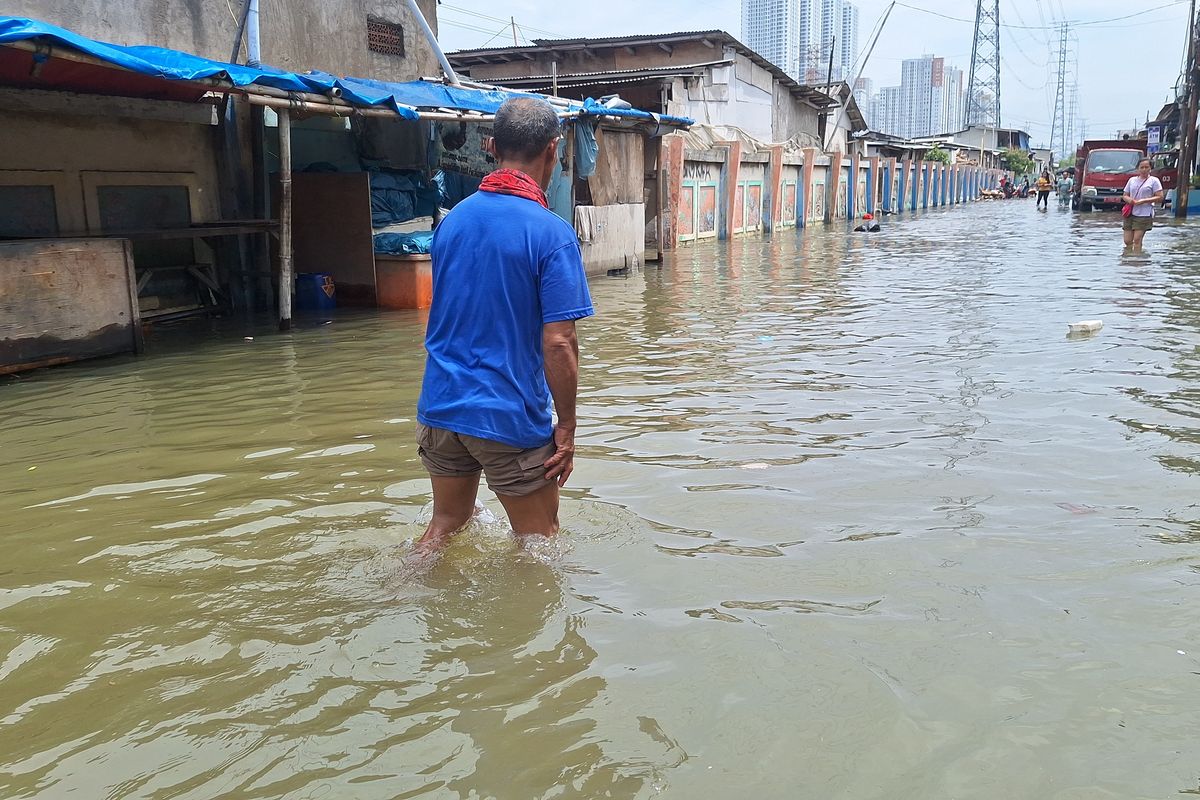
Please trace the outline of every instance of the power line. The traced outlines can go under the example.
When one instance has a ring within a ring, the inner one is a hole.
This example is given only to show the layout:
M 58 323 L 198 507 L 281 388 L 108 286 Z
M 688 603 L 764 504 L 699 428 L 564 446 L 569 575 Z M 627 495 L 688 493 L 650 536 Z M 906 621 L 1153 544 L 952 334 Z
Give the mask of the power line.
M 467 15 L 476 17 L 490 21 L 502 23 L 506 25 L 511 25 L 511 20 L 492 16 L 487 14 L 451 4 L 441 3 L 439 7 Z M 525 29 L 534 32 L 557 38 L 567 38 L 562 34 L 526 25 L 520 25 Z
M 1064 20 L 1077 27 L 1097 25 L 1125 20 L 1164 9 L 1176 7 L 1188 0 L 1172 0 L 1172 2 L 1141 11 L 1118 17 L 1087 21 L 1073 20 Z M 901 7 L 953 21 L 974 24 L 975 20 L 950 15 L 902 2 L 895 3 Z M 1034 30 L 1054 30 L 1056 26 L 1038 25 L 1040 26 L 1001 23 L 1000 27 L 1004 28 Z

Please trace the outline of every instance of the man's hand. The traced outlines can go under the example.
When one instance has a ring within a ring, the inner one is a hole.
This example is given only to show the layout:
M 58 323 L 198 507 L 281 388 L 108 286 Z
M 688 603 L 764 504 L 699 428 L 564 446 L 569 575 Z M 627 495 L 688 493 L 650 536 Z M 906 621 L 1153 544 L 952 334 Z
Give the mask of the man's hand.
M 564 486 L 573 470 L 575 427 L 561 424 L 555 426 L 554 437 L 556 449 L 554 454 L 543 463 L 546 470 L 546 480 L 556 480 L 559 487 Z

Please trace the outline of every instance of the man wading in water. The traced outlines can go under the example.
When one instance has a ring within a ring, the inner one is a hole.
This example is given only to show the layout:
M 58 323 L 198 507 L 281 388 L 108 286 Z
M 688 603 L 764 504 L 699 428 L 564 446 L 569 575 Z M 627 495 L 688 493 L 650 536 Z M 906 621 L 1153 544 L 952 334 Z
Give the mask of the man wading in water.
M 505 508 L 514 534 L 552 536 L 558 532 L 559 490 L 573 470 L 578 360 L 575 320 L 594 314 L 574 228 L 549 210 L 545 194 L 556 163 L 561 127 L 553 108 L 543 100 L 509 99 L 496 113 L 491 147 L 500 167 L 482 180 L 480 191 L 458 204 L 437 227 L 432 246 L 433 296 L 426 336 L 427 363 L 418 408 L 418 451 L 432 481 L 434 514 L 416 549 L 424 553 L 437 552 L 473 513 L 481 471 Z M 550 406 L 551 397 L 558 420 L 553 424 Z

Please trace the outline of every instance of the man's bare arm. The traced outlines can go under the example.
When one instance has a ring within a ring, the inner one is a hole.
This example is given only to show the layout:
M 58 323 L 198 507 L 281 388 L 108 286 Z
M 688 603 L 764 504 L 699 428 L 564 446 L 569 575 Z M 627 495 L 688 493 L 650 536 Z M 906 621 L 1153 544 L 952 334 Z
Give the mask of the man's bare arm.
M 576 407 L 579 353 L 575 322 L 570 320 L 543 324 L 543 350 L 545 375 L 553 400 L 557 421 L 554 432 L 555 452 L 545 463 L 547 480 L 557 480 L 560 487 L 564 485 L 573 470 L 574 440 L 576 425 Z

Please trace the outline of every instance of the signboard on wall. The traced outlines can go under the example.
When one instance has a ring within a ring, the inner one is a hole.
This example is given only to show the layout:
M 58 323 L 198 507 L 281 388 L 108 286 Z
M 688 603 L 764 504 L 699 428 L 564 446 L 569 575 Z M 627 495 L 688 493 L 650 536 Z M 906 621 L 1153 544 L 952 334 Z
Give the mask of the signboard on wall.
M 1161 129 L 1156 126 L 1152 126 L 1147 129 L 1147 153 L 1157 153 L 1161 148 Z
M 487 124 L 464 124 L 453 122 L 438 123 L 437 132 L 439 151 L 438 165 L 441 169 L 477 178 L 481 178 L 496 169 L 495 159 L 485 151 L 485 144 L 493 135 L 492 126 Z

